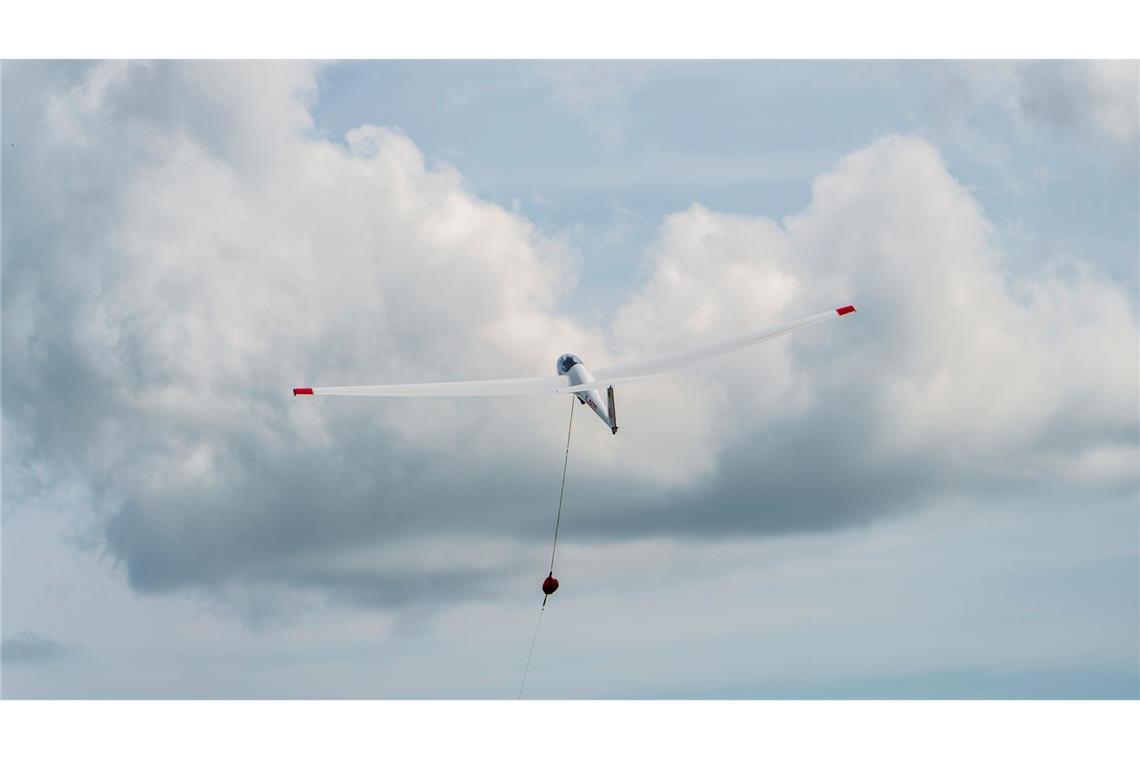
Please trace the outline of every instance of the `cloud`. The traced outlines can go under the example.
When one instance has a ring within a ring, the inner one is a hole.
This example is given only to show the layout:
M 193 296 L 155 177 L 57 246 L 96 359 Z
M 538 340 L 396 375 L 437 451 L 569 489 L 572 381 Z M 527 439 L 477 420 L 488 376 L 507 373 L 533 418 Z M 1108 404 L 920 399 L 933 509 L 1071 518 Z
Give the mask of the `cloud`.
M 334 143 L 314 136 L 308 114 L 319 80 L 306 65 L 132 64 L 4 65 L 4 396 L 6 502 L 20 503 L 67 481 L 89 493 L 96 517 L 92 540 L 124 565 L 132 588 L 150 593 L 192 588 L 223 595 L 266 586 L 314 589 L 356 605 L 389 607 L 490 594 L 543 553 L 567 407 L 548 399 L 444 401 L 291 398 L 292 385 L 412 381 L 546 374 L 567 348 L 599 366 L 614 357 L 683 346 L 855 301 L 860 314 L 669 379 L 618 391 L 624 428 L 618 437 L 588 420 L 578 428 L 571 463 L 573 525 L 579 536 L 602 543 L 658 535 L 676 540 L 838 529 L 961 494 L 1044 499 L 1136 492 L 1137 315 L 1124 289 L 1087 268 L 1046 265 L 1029 276 L 1006 272 L 983 210 L 927 141 L 894 135 L 847 156 L 813 182 L 811 204 L 788 219 L 723 214 L 697 205 L 667 218 L 648 253 L 646 281 L 604 330 L 573 314 L 576 253 L 517 213 L 475 197 L 457 170 L 430 163 L 399 129 L 365 124 Z
M 655 66 L 644 62 L 566 61 L 551 65 L 541 65 L 536 70 L 536 77 L 548 87 L 551 99 L 573 117 L 579 119 L 587 129 L 595 133 L 609 149 L 619 146 L 625 139 L 630 119 L 630 101 L 638 91 L 646 85 Z
M 730 536 L 711 541 L 665 538 L 599 543 L 583 541 L 573 521 L 558 561 L 563 586 L 547 608 L 525 695 L 529 697 L 908 698 L 1130 698 L 1137 689 L 1135 500 L 1071 504 L 994 504 L 964 499 L 862 528 L 783 537 Z M 495 596 L 427 601 L 427 608 L 348 606 L 318 590 L 244 583 L 231 590 L 262 615 L 251 621 L 203 594 L 134 594 L 110 563 L 79 555 L 61 539 L 65 515 L 22 512 L 4 523 L 5 568 L 37 568 L 16 583 L 5 573 L 4 620 L 69 641 L 82 636 L 82 653 L 49 667 L 4 669 L 3 696 L 71 698 L 507 698 L 516 695 L 540 600 L 535 571 L 548 557 L 540 547 L 524 572 L 503 578 Z M 449 564 L 447 544 L 408 545 L 384 559 L 396 566 L 419 547 L 441 568 Z M 526 545 L 493 546 L 494 552 L 527 555 Z M 337 560 L 347 567 L 367 557 L 349 556 Z
M 685 517 L 690 530 L 815 528 L 861 520 L 936 493 L 1078 487 L 1135 489 L 1137 338 L 1134 308 L 1123 290 L 1085 267 L 1047 267 L 1032 276 L 1014 277 L 1001 269 L 1001 252 L 993 248 L 991 229 L 976 201 L 950 176 L 937 152 L 925 141 L 892 136 L 854 153 L 814 181 L 810 207 L 784 220 L 722 214 L 697 206 L 668 218 L 652 256 L 652 277 L 615 320 L 620 341 L 648 351 L 707 340 L 853 300 L 861 309 L 857 318 L 696 371 L 693 389 L 710 388 L 721 403 L 704 407 L 718 424 L 715 445 L 721 449 L 715 475 L 697 483 L 686 509 L 663 517 L 669 524 Z
M 99 64 L 60 76 L 33 68 L 27 77 L 64 80 L 54 91 L 6 67 L 5 97 L 26 108 L 4 130 L 17 147 L 5 161 L 5 181 L 21 191 L 5 194 L 4 288 L 5 424 L 29 440 L 25 458 L 6 451 L 6 464 L 51 461 L 53 480 L 66 472 L 90 487 L 106 517 L 107 543 L 126 562 L 133 583 L 145 590 L 277 571 L 281 556 L 303 564 L 302 555 L 386 536 L 397 543 L 416 527 L 483 522 L 481 514 L 450 515 L 458 483 L 436 473 L 453 465 L 484 487 L 479 497 L 507 499 L 507 517 L 543 473 L 505 487 L 486 465 L 521 460 L 543 439 L 534 403 L 363 405 L 351 403 L 325 409 L 296 403 L 287 390 L 300 383 L 546 374 L 564 345 L 590 346 L 582 330 L 550 310 L 572 278 L 561 243 L 539 236 L 526 220 L 470 195 L 453 169 L 429 169 L 413 143 L 395 130 L 364 126 L 349 133 L 346 148 L 307 138 L 293 107 L 308 94 L 313 74 L 302 67 L 238 66 L 233 83 L 266 70 L 264 85 L 250 101 L 224 121 L 184 123 L 200 97 L 210 106 L 221 96 L 200 85 L 217 69 L 167 64 L 126 67 Z M 256 140 L 262 154 L 250 164 L 244 148 Z
M 1037 130 L 1064 137 L 1073 137 L 1117 163 L 1123 172 L 1133 174 L 1140 170 L 1140 69 L 1135 61 L 1088 61 L 1059 61 L 975 62 L 950 64 L 935 78 L 934 95 L 925 105 L 926 118 L 954 126 L 976 159 L 992 163 L 1006 161 L 1009 148 L 980 128 L 991 108 L 1017 126 L 1022 138 Z
M 44 637 L 31 632 L 24 632 L 16 636 L 3 638 L 0 657 L 6 665 L 43 662 L 56 659 L 66 654 L 67 650 L 63 645 L 49 638 Z
M 1121 147 L 1130 148 L 1134 159 L 1137 144 L 1140 140 L 1140 68 L 1135 61 L 1070 61 L 1055 62 L 1021 63 L 1014 68 L 1015 86 L 1013 96 L 1022 114 L 1058 129 L 1074 131 L 1093 141 L 1104 140 Z

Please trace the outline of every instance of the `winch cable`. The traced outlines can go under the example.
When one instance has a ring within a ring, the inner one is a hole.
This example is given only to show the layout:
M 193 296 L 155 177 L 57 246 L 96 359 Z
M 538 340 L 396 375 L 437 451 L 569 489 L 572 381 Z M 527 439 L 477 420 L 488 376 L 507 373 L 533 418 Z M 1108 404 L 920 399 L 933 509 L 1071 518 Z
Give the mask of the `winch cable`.
M 549 572 L 552 576 L 553 570 L 560 522 L 560 518 L 563 502 L 570 444 L 571 439 L 575 397 L 571 396 L 569 424 L 560 492 Z M 516 698 L 521 699 L 539 632 L 545 607 L 549 594 L 545 594 L 533 636 L 518 693 Z
M 529 652 L 524 671 L 516 699 L 521 699 L 522 694 L 525 684 L 530 665 L 542 620 L 542 616 L 544 611 L 544 605 L 540 611 Z
M 560 524 L 560 517 L 562 508 L 566 478 L 569 451 L 571 438 L 575 397 L 571 396 L 570 415 L 567 440 L 564 459 L 564 463 L 554 535 L 550 565 L 550 573 L 553 572 L 558 535 Z

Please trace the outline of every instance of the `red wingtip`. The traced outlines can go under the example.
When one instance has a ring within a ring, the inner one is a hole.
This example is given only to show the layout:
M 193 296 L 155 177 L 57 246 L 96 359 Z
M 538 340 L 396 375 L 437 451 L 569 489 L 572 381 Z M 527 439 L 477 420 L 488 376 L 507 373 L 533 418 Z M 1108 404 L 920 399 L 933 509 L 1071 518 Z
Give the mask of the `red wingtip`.
M 853 305 L 846 305 L 835 310 L 839 316 L 842 316 L 857 311 Z
M 293 396 L 302 395 L 313 395 L 313 388 L 293 388 Z

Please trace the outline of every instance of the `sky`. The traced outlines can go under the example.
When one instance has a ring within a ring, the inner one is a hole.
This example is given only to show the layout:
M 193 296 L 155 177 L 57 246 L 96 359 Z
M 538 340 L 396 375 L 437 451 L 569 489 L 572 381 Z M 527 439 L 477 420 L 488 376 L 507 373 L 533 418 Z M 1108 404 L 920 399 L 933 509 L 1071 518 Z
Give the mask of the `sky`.
M 691 346 L 854 302 L 860 313 L 618 393 L 622 430 L 615 436 L 590 416 L 574 426 L 556 568 L 562 586 L 546 607 L 524 695 L 536 698 L 1136 698 L 1140 693 L 1140 329 L 1140 70 L 1134 62 L 3 62 L 2 75 L 2 696 L 12 698 L 514 698 L 538 617 L 561 476 L 567 408 L 562 399 L 293 399 L 291 387 L 549 375 L 566 350 L 592 365 Z

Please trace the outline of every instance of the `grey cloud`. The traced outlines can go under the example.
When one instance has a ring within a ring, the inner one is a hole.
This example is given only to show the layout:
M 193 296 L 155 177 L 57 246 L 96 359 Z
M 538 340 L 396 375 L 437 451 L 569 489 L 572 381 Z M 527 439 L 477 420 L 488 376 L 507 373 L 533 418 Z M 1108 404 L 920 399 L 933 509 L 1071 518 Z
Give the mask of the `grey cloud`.
M 67 653 L 68 649 L 58 642 L 46 637 L 30 632 L 24 632 L 16 636 L 4 638 L 2 642 L 2 651 L 0 657 L 6 665 L 46 662 L 60 658 Z
M 1106 139 L 1135 152 L 1140 135 L 1140 65 L 1135 61 L 1050 61 L 1019 65 L 1015 69 L 1015 76 L 1019 86 L 1015 92 L 1016 103 L 1027 116 L 1058 129 L 1072 131 L 1094 139 Z
M 926 118 L 969 130 L 972 122 L 985 120 L 990 108 L 1015 124 L 1023 132 L 1038 131 L 1080 141 L 1116 162 L 1124 173 L 1135 173 L 1138 169 L 1140 142 L 1140 68 L 1135 61 L 1109 60 L 1051 60 L 1047 61 L 983 62 L 978 61 L 928 64 L 935 72 L 935 93 L 925 105 Z M 987 144 L 985 134 L 979 133 L 970 141 L 970 148 L 986 160 L 998 160 L 1005 150 L 1000 144 Z

